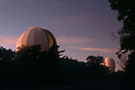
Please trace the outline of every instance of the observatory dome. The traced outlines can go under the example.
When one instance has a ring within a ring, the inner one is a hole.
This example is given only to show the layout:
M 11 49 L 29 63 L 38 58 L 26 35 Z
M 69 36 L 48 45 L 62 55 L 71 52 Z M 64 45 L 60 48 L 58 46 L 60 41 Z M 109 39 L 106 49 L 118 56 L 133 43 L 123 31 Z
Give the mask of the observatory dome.
M 115 71 L 115 60 L 111 58 L 107 57 L 104 59 L 105 66 L 108 67 L 113 71 Z
M 19 38 L 16 45 L 16 51 L 18 51 L 20 46 L 20 48 L 23 46 L 30 46 L 37 45 L 41 45 L 41 50 L 47 50 L 54 46 L 55 44 L 56 46 L 56 40 L 51 32 L 45 29 L 43 29 L 39 27 L 31 27 L 29 28 L 24 32 L 22 34 Z

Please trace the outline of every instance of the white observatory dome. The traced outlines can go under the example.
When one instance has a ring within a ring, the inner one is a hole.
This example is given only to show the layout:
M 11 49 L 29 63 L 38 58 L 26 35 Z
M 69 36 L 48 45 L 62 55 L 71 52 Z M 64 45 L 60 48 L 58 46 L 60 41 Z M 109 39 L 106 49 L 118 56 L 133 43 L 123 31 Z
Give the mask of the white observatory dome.
M 113 71 L 115 71 L 115 60 L 111 58 L 107 57 L 104 59 L 105 66 L 108 67 Z
M 47 50 L 51 48 L 52 46 L 56 45 L 56 41 L 52 33 L 45 29 L 43 29 L 39 27 L 31 27 L 29 28 L 24 32 L 22 34 L 19 38 L 16 45 L 16 51 L 18 51 L 20 46 L 20 48 L 23 46 L 30 46 L 37 45 L 41 45 L 41 50 Z

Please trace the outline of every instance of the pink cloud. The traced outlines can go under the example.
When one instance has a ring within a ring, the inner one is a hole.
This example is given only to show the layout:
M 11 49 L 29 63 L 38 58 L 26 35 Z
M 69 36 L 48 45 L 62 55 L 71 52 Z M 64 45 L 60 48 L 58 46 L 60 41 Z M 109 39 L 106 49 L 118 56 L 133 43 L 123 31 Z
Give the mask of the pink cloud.
M 76 49 L 86 51 L 94 51 L 102 53 L 115 53 L 117 51 L 115 49 L 111 49 L 99 48 L 90 48 L 78 47 L 71 47 L 69 48 Z
M 91 39 L 86 37 L 82 37 L 72 36 L 68 37 L 64 36 L 63 36 L 56 38 L 58 43 L 59 44 L 74 44 L 83 43 L 90 42 L 96 39 Z
M 0 45 L 3 46 L 12 45 L 16 45 L 17 39 L 16 37 L 4 36 L 0 36 Z

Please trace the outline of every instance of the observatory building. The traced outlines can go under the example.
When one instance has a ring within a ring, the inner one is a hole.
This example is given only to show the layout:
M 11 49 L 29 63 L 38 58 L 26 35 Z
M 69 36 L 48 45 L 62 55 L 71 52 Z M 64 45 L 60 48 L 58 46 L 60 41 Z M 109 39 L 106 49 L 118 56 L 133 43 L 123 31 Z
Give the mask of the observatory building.
M 111 58 L 107 57 L 104 59 L 104 63 L 106 67 L 109 67 L 109 69 L 111 72 L 115 72 L 115 60 Z
M 24 32 L 22 34 L 19 38 L 16 45 L 16 51 L 19 51 L 19 47 L 20 48 L 23 46 L 30 46 L 37 45 L 41 45 L 41 50 L 48 50 L 55 45 L 56 45 L 56 40 L 51 32 L 45 29 L 43 29 L 39 27 L 31 27 L 29 28 Z

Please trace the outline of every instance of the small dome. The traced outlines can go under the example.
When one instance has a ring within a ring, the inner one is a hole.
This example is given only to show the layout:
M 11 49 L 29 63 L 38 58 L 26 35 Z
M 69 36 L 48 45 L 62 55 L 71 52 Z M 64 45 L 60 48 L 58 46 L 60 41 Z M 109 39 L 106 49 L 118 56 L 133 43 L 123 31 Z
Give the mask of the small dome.
M 111 57 L 106 57 L 104 60 L 105 66 L 113 68 L 115 68 L 115 63 L 114 59 L 110 58 Z
M 52 46 L 56 45 L 56 40 L 51 32 L 45 29 L 43 29 L 39 27 L 31 27 L 29 28 L 24 32 L 22 34 L 19 38 L 16 45 L 16 51 L 20 50 L 17 48 L 21 47 L 20 48 L 23 46 L 30 46 L 37 45 L 41 45 L 41 50 L 47 50 L 51 48 Z
M 114 73 L 115 71 L 115 60 L 111 58 L 107 57 L 104 59 L 104 63 L 106 67 L 108 67 L 112 74 L 113 71 Z

